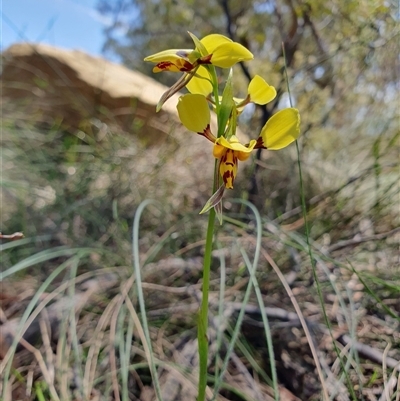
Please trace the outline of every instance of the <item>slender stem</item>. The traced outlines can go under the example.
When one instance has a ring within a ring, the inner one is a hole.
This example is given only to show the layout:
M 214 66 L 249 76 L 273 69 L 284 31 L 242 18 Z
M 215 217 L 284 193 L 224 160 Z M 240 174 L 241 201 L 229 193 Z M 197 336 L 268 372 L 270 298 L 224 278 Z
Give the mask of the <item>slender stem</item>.
M 208 328 L 208 315 L 209 293 L 211 262 L 216 212 L 214 208 L 212 208 L 209 213 L 205 250 L 203 266 L 202 298 L 198 324 L 198 341 L 199 363 L 199 375 L 198 396 L 197 401 L 205 401 L 207 382 L 208 354 L 208 338 L 207 334 Z M 217 76 L 214 67 L 210 66 L 211 77 L 213 84 L 213 92 L 215 100 L 217 118 L 219 109 L 218 84 Z M 215 162 L 214 173 L 213 193 L 216 189 L 216 174 L 217 164 Z
M 198 325 L 198 336 L 199 358 L 199 386 L 198 401 L 204 401 L 207 383 L 208 352 L 208 339 L 207 335 L 208 325 L 208 309 L 209 287 L 210 280 L 211 260 L 215 218 L 215 211 L 213 207 L 209 213 L 204 260 L 202 291 L 202 299 Z
M 304 185 L 300 155 L 300 151 L 298 141 L 296 140 L 297 164 L 298 164 L 300 191 L 300 197 L 305 229 L 306 241 L 308 253 L 310 259 L 314 280 L 316 284 L 317 291 L 325 320 L 329 329 L 332 339 L 334 338 L 330 329 L 331 329 L 330 323 L 326 311 L 324 301 L 315 266 L 315 259 L 312 250 L 310 240 L 310 230 L 307 215 L 305 195 Z M 314 359 L 322 387 L 322 392 L 324 396 L 324 401 L 330 400 L 325 382 L 324 376 L 318 356 L 310 341 L 310 346 Z M 282 47 L 285 66 L 285 78 L 289 97 L 290 107 L 293 107 L 292 99 L 290 89 L 286 61 L 286 55 L 284 43 L 282 43 Z M 337 350 L 337 354 L 342 365 L 342 360 Z M 335 341 L 333 341 L 334 348 L 337 349 Z M 304 325 L 304 329 L 307 337 L 307 330 Z M 298 313 L 299 318 L 302 315 Z
M 215 106 L 215 111 L 218 119 L 219 114 L 220 104 L 218 86 L 218 79 L 215 68 L 213 65 L 209 66 L 209 71 L 211 75 L 211 79 L 213 86 L 213 91 Z

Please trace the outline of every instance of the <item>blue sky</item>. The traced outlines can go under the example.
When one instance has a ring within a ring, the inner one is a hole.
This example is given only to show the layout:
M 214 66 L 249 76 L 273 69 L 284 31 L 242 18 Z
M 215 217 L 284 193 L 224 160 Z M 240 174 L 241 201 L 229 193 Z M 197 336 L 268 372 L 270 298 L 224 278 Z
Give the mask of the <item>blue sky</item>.
M 103 30 L 109 22 L 95 10 L 97 0 L 0 0 L 1 16 L 1 49 L 4 50 L 13 43 L 22 41 L 39 42 L 70 49 L 78 49 L 83 50 L 93 55 L 100 55 L 104 39 Z

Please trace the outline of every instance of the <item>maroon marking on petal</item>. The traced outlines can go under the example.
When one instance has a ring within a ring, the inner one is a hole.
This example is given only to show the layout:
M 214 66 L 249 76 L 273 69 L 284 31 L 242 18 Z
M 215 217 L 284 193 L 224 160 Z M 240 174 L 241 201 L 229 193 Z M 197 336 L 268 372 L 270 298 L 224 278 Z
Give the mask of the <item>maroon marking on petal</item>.
M 157 67 L 162 70 L 169 69 L 167 68 L 171 66 L 171 65 L 175 65 L 175 64 L 169 61 L 164 61 L 159 63 L 158 62 Z
M 202 133 L 198 133 L 204 136 L 206 138 L 213 143 L 215 143 L 216 139 L 214 135 L 212 133 L 210 127 L 209 123 Z
M 194 66 L 189 62 L 185 60 L 183 60 L 183 64 L 182 65 L 179 69 L 180 69 L 180 71 L 184 72 L 188 72 L 193 70 Z
M 233 171 L 226 171 L 225 173 L 224 171 L 223 177 L 222 177 L 225 184 L 227 188 L 231 189 L 233 186 L 234 178 Z M 231 185 L 227 186 L 229 179 L 231 179 Z
M 202 57 L 197 60 L 197 62 L 199 65 L 204 64 L 211 64 L 211 61 L 213 54 L 208 54 L 210 55 L 204 56 Z
M 262 137 L 260 137 L 262 136 L 258 137 L 257 142 L 254 148 L 255 149 L 257 149 L 262 148 L 267 149 L 267 148 L 264 144 Z M 248 143 L 247 147 L 249 145 Z

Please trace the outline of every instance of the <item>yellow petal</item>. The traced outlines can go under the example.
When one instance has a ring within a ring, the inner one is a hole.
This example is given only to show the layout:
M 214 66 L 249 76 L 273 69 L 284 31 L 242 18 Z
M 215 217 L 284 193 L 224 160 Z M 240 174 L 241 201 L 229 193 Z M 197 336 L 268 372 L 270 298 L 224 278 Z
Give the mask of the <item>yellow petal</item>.
M 251 140 L 247 148 L 248 150 L 249 148 L 250 152 L 246 150 L 246 152 L 240 151 L 236 152 L 237 154 L 237 156 L 240 161 L 244 161 L 248 159 L 250 156 L 251 152 L 254 148 L 257 142 L 256 140 Z
M 288 108 L 278 112 L 269 119 L 262 129 L 260 136 L 263 142 L 263 146 L 271 150 L 278 150 L 284 148 L 296 140 L 300 133 L 300 118 L 299 111 L 294 108 Z
M 237 172 L 237 166 L 238 162 L 236 152 L 230 149 L 226 149 L 226 150 L 221 159 L 220 164 L 220 169 L 219 167 L 220 174 L 225 184 L 225 188 L 232 189 L 233 185 Z
M 161 62 L 156 65 L 151 72 L 156 73 L 165 71 L 176 72 L 182 72 L 189 71 L 193 68 L 191 64 L 185 61 L 181 62 L 183 60 L 177 60 L 176 62 L 166 61 Z
M 197 69 L 196 73 L 186 86 L 189 91 L 194 94 L 201 94 L 207 97 L 213 90 L 212 85 L 210 81 L 210 76 L 208 71 L 205 67 L 201 66 Z
M 168 49 L 146 57 L 144 60 L 150 62 L 157 63 L 165 61 L 169 61 L 173 62 L 177 60 L 177 59 L 188 58 L 190 54 L 193 50 L 191 49 Z
M 239 62 L 253 59 L 254 57 L 250 51 L 240 44 L 235 42 L 231 42 L 227 43 L 224 43 L 215 48 L 215 49 L 212 53 L 211 64 L 221 68 L 229 68 Z
M 179 72 L 186 72 L 191 71 L 194 67 L 192 63 L 193 61 L 191 55 L 194 53 L 193 50 L 187 49 L 168 49 L 145 58 L 144 61 L 152 62 L 157 64 L 152 71 L 155 73 L 164 71 Z
M 226 149 L 225 147 L 221 145 L 216 142 L 213 147 L 213 156 L 218 159 L 219 159 L 223 156 L 226 151 Z
M 183 125 L 189 130 L 199 133 L 203 133 L 207 127 L 210 123 L 210 112 L 207 100 L 203 95 L 197 94 L 187 94 L 180 97 L 177 107 L 178 111 L 179 117 Z
M 263 105 L 268 103 L 273 100 L 276 96 L 276 91 L 274 87 L 267 84 L 267 83 L 263 78 L 258 75 L 256 75 L 251 81 L 248 87 L 248 92 L 251 101 L 257 104 Z
M 251 141 L 248 147 L 240 143 L 236 136 L 232 136 L 228 141 L 225 137 L 221 137 L 217 139 L 216 144 L 221 146 L 225 148 L 240 152 L 247 153 L 251 153 L 256 143 L 255 139 Z
M 227 37 L 223 35 L 217 34 L 210 34 L 201 39 L 200 41 L 204 46 L 207 50 L 209 54 L 213 53 L 216 47 L 220 46 L 221 44 L 228 43 L 232 43 L 232 40 Z

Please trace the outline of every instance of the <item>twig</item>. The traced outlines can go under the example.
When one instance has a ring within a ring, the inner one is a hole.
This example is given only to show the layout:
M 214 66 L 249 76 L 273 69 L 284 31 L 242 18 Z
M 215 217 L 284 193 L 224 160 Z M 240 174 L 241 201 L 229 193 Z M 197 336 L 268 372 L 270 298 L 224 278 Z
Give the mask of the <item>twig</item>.
M 384 354 L 380 351 L 365 344 L 363 344 L 352 339 L 349 335 L 343 334 L 336 339 L 343 345 L 350 345 L 363 357 L 379 364 L 382 365 L 384 358 Z M 400 373 L 400 361 L 394 360 L 396 359 L 389 357 L 385 357 L 386 366 L 392 369 L 397 369 Z
M 328 249 L 329 252 L 335 251 L 346 247 L 351 246 L 358 245 L 362 243 L 371 241 L 382 240 L 390 236 L 395 234 L 400 231 L 400 227 L 399 227 L 387 232 L 374 235 L 365 237 L 355 238 L 348 240 L 339 241 L 338 243 L 331 245 Z
M 27 341 L 22 338 L 19 343 L 24 347 L 30 352 L 34 355 L 40 367 L 42 373 L 50 392 L 53 399 L 57 401 L 61 401 L 60 400 L 55 389 L 54 384 L 52 380 L 51 375 L 47 368 L 47 366 L 40 351 L 36 348 L 33 346 Z
M 17 240 L 24 238 L 24 234 L 21 232 L 16 232 L 12 234 L 6 235 L 8 234 L 2 234 L 0 231 L 0 239 Z
M 249 304 L 245 306 L 245 314 L 257 314 L 266 313 L 269 318 L 274 318 L 282 321 L 289 322 L 293 323 L 293 325 L 299 325 L 300 321 L 298 315 L 293 312 L 287 311 L 284 309 L 276 307 L 265 307 L 262 312 L 259 307 L 254 305 L 249 305 Z M 242 304 L 239 302 L 234 302 L 230 303 L 226 303 L 227 307 L 231 308 L 236 311 L 242 309 Z

